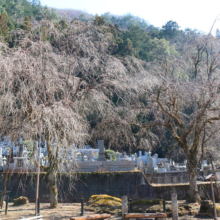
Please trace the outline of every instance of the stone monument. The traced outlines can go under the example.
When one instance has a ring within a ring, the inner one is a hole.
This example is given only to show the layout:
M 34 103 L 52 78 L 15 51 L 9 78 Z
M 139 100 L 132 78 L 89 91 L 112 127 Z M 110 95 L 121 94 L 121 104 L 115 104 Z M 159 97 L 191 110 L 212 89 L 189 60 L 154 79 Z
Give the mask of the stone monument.
M 99 156 L 98 161 L 106 161 L 105 153 L 104 150 L 105 152 L 104 147 L 104 141 L 102 140 L 98 140 L 97 144 L 99 149 Z
M 171 194 L 172 206 L 172 220 L 178 220 L 178 210 L 177 197 L 177 193 L 173 193 Z
M 122 219 L 124 219 L 124 214 L 127 213 L 128 213 L 128 200 L 127 196 L 122 196 L 121 201 L 122 199 Z

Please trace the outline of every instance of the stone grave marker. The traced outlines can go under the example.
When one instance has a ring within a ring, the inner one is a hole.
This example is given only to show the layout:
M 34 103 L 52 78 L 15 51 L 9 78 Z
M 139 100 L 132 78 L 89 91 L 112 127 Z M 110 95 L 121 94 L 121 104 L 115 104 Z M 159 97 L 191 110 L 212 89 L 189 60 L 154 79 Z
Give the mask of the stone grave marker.
M 104 149 L 104 141 L 102 140 L 98 140 L 99 154 L 98 162 L 99 161 L 106 161 Z
M 178 220 L 178 210 L 177 197 L 177 193 L 173 193 L 171 194 L 172 206 L 172 220 Z
M 122 219 L 124 219 L 124 214 L 127 213 L 128 213 L 128 207 L 127 202 L 128 204 L 128 200 L 127 196 L 122 196 L 121 201 L 122 199 Z

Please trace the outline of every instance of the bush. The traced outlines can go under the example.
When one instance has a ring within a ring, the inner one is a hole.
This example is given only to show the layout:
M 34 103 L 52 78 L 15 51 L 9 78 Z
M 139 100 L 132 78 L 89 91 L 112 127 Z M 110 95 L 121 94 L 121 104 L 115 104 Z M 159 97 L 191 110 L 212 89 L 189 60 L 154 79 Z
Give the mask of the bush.
M 105 155 L 106 159 L 110 160 L 110 154 L 115 154 L 115 151 L 108 149 L 109 150 L 105 150 Z M 114 161 L 116 161 L 116 156 L 113 156 L 112 159 Z

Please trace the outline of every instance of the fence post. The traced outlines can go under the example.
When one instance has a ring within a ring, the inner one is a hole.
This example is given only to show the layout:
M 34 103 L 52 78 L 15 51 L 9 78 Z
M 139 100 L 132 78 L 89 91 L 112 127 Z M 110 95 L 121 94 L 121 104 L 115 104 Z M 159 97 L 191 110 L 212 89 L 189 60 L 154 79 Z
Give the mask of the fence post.
M 9 197 L 7 195 L 6 200 L 6 204 L 5 211 L 5 215 L 7 215 L 8 207 L 8 201 Z
M 15 191 L 11 190 L 11 195 L 12 193 L 11 197 L 12 201 L 10 202 L 13 202 L 14 196 L 14 192 Z
M 127 205 L 128 201 L 127 196 L 122 196 L 121 201 L 122 199 L 122 219 L 124 219 L 124 214 L 127 213 L 128 213 L 128 203 Z
M 40 201 L 38 196 L 38 200 L 37 211 L 38 213 L 36 214 L 40 214 Z
M 173 193 L 171 194 L 172 204 L 172 220 L 178 220 L 178 210 L 177 197 L 177 193 Z
M 81 198 L 81 216 L 85 215 L 84 214 L 84 200 L 85 199 Z
M 163 200 L 163 210 L 165 214 L 166 212 L 166 202 L 167 201 Z
M 130 201 L 129 208 L 129 212 L 132 213 L 132 199 L 128 200 Z

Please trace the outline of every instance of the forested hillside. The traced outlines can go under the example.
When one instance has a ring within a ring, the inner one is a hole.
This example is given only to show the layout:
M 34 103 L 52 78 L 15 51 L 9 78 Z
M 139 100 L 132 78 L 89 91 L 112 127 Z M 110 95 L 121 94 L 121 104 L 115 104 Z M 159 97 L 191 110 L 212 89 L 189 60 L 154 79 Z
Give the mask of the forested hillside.
M 54 9 L 50 9 L 46 6 L 42 6 L 40 2 L 38 1 L 33 1 L 34 5 L 33 3 L 32 5 L 32 1 L 24 0 L 0 0 L 0 16 L 1 14 L 0 21 L 0 28 L 1 34 L 7 31 L 7 30 L 11 30 L 17 28 L 19 28 L 22 23 L 24 22 L 25 18 L 29 17 L 30 19 L 38 21 L 42 19 L 42 18 L 46 18 L 49 20 L 57 20 L 58 16 L 55 10 Z
M 169 21 L 160 29 L 150 26 L 145 22 L 132 16 L 114 17 L 107 14 L 90 19 L 77 18 L 70 21 L 58 17 L 55 11 L 42 6 L 38 3 L 32 4 L 25 0 L 0 0 L 1 11 L 0 20 L 0 135 L 9 137 L 13 143 L 21 137 L 33 143 L 40 139 L 46 143 L 49 165 L 46 171 L 49 180 L 50 196 L 50 208 L 56 208 L 58 203 L 57 176 L 61 162 L 59 153 L 61 148 L 67 151 L 74 142 L 78 147 L 88 143 L 95 147 L 97 140 L 104 140 L 106 148 L 133 153 L 140 149 L 153 151 L 164 157 L 173 158 L 177 161 L 187 160 L 187 170 L 190 182 L 189 202 L 201 201 L 196 184 L 197 170 L 204 158 L 212 158 L 219 160 L 218 151 L 220 119 L 220 40 L 219 36 L 205 35 L 193 30 L 181 30 L 176 22 Z M 36 158 L 36 145 L 33 145 L 32 158 Z
M 32 123 L 37 117 L 37 111 L 42 108 L 45 113 L 47 120 L 43 122 L 48 129 L 54 126 L 66 128 L 66 133 L 54 134 L 53 138 L 60 138 L 80 144 L 87 142 L 94 147 L 97 139 L 104 139 L 107 147 L 116 150 L 125 150 L 132 153 L 139 149 L 152 150 L 162 156 L 179 156 L 180 162 L 186 156 L 173 135 L 175 130 L 179 134 L 179 130 L 163 124 L 166 114 L 161 116 L 158 112 L 160 105 L 155 107 L 156 99 L 154 94 L 160 86 L 168 85 L 162 92 L 178 85 L 180 89 L 184 83 L 190 83 L 189 89 L 191 93 L 195 85 L 205 80 L 218 80 L 219 63 L 218 50 L 218 38 L 211 36 L 205 36 L 195 31 L 187 29 L 183 32 L 175 21 L 169 21 L 160 29 L 148 24 L 143 20 L 130 15 L 119 17 L 112 16 L 107 13 L 102 16 L 91 17 L 78 14 L 77 18 L 69 21 L 58 17 L 55 11 L 43 6 L 39 3 L 33 4 L 26 0 L 0 0 L 0 25 L 1 41 L 0 45 L 1 63 L 1 77 L 6 78 L 0 88 L 4 90 L 9 84 L 13 88 L 11 93 L 1 98 L 3 107 L 1 115 L 2 124 L 0 132 L 9 135 L 12 130 L 17 134 L 22 133 L 26 139 L 32 138 L 37 129 Z M 174 95 L 170 97 L 170 102 L 166 101 L 165 114 L 169 110 L 175 111 L 169 116 L 177 114 L 180 107 L 183 115 L 176 116 L 176 118 L 196 116 L 197 108 L 193 99 L 193 94 L 187 95 L 183 99 L 192 98 L 178 107 L 170 103 L 174 100 Z M 50 86 L 33 83 L 43 78 Z M 60 124 L 52 118 L 55 114 L 60 120 Z M 75 125 L 71 127 L 68 123 L 69 119 Z M 173 92 L 169 91 L 162 97 L 166 97 Z M 22 131 L 18 129 L 20 122 L 22 126 Z M 16 115 L 16 120 L 12 119 L 11 115 Z M 3 84 L 9 80 L 14 83 Z M 62 103 L 59 111 L 58 104 Z M 65 116 L 64 111 L 70 112 Z M 184 94 L 184 89 L 180 92 Z

